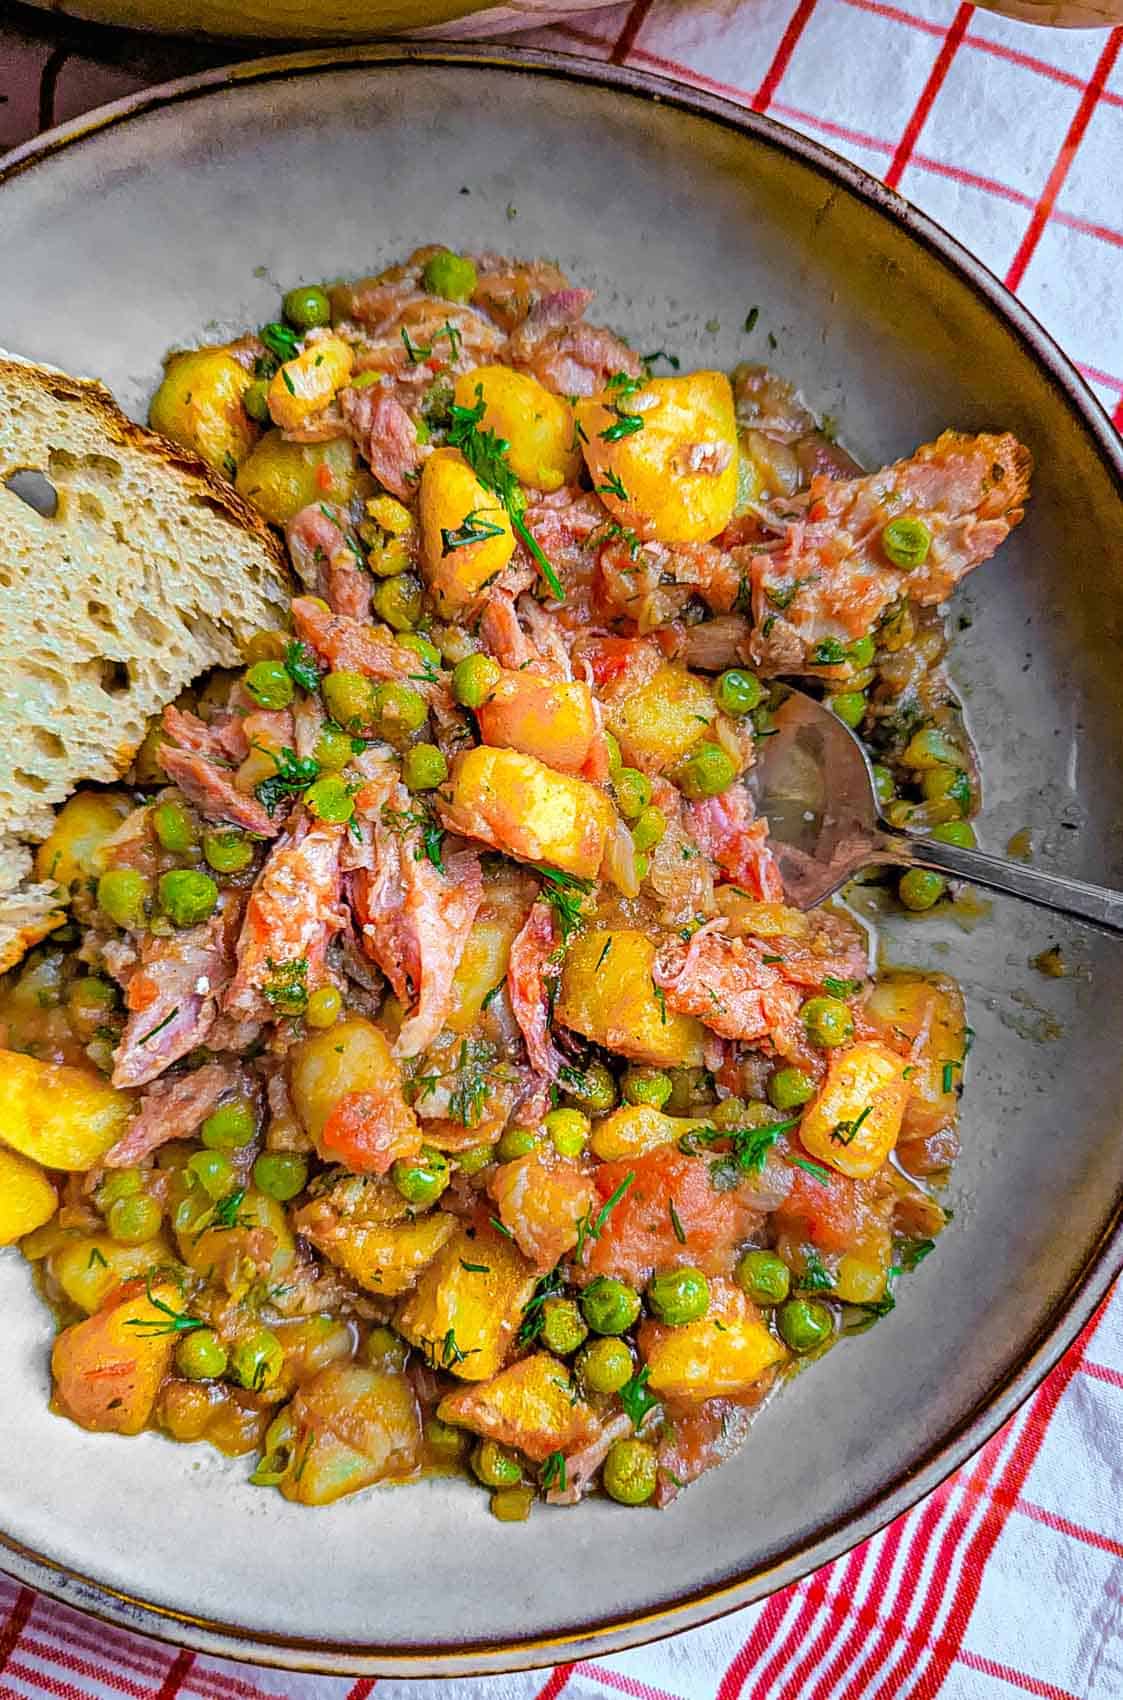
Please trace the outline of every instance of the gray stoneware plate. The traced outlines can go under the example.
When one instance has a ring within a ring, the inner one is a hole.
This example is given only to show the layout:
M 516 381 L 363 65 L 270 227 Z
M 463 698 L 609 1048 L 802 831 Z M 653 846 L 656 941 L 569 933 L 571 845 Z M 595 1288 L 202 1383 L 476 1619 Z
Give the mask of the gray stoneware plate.
M 1041 865 L 1091 880 L 1123 882 L 1121 446 L 1081 382 L 1037 325 L 948 237 L 857 170 L 781 127 L 717 100 L 634 73 L 542 54 L 391 46 L 273 60 L 189 79 L 96 113 L 13 156 L 0 176 L 0 342 L 25 354 L 104 379 L 141 416 L 167 347 L 272 318 L 281 283 L 371 271 L 424 240 L 556 256 L 577 281 L 599 287 L 598 313 L 644 348 L 672 348 L 688 363 L 732 364 L 776 338 L 775 358 L 869 464 L 909 451 L 945 426 L 1012 428 L 1032 446 L 1039 467 L 1028 520 L 958 599 L 955 667 L 984 763 L 986 847 L 1029 827 Z M 882 940 L 888 960 L 949 969 L 965 983 L 975 1030 L 951 1228 L 890 1317 L 796 1381 L 763 1415 L 744 1451 L 659 1516 L 597 1503 L 501 1526 L 468 1484 L 443 1481 L 361 1495 L 323 1511 L 305 1511 L 248 1485 L 246 1464 L 160 1440 L 93 1437 L 47 1413 L 49 1321 L 15 1252 L 0 1259 L 4 1373 L 0 1380 L 0 1509 L 5 1569 L 108 1618 L 214 1652 L 341 1673 L 478 1674 L 607 1652 L 690 1626 L 760 1597 L 841 1553 L 911 1504 L 976 1449 L 1042 1377 L 1093 1310 L 1119 1263 L 1122 945 L 998 901 L 969 926 L 949 919 L 896 921 Z M 1080 973 L 1045 980 L 1028 958 L 1057 941 Z M 751 306 L 761 309 L 755 339 L 741 332 Z

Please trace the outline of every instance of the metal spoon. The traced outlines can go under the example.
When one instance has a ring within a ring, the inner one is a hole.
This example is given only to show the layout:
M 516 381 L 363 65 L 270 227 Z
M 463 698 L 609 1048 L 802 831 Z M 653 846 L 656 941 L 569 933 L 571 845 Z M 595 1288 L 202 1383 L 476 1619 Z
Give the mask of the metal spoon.
M 824 901 L 860 870 L 875 864 L 927 868 L 1123 933 L 1123 893 L 1047 873 L 979 851 L 899 832 L 882 821 L 870 762 L 856 736 L 831 710 L 795 688 L 774 713 L 775 732 L 761 742 L 751 780 L 758 813 L 769 818 L 770 840 L 790 903 L 805 910 Z

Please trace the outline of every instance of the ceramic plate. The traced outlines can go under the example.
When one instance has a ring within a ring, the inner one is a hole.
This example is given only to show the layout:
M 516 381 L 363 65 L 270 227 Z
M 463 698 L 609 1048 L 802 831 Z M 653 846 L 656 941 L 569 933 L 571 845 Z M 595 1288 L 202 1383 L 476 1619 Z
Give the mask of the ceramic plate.
M 555 256 L 576 281 L 598 288 L 597 313 L 644 349 L 670 348 L 688 365 L 770 357 L 871 465 L 894 458 L 947 426 L 1012 429 L 1032 446 L 1039 467 L 1027 522 L 956 601 L 955 673 L 984 763 L 984 847 L 1029 828 L 1039 865 L 1099 882 L 1123 881 L 1121 447 L 1095 403 L 1041 329 L 950 239 L 861 172 L 763 118 L 634 72 L 518 52 L 389 47 L 267 61 L 183 81 L 88 117 L 10 158 L 0 191 L 0 342 L 27 355 L 103 378 L 140 417 L 167 348 L 272 318 L 282 284 L 373 271 L 423 241 Z M 602 1653 L 688 1626 L 758 1598 L 838 1554 L 915 1501 L 984 1440 L 1045 1373 L 1091 1311 L 1118 1262 L 1121 944 L 998 900 L 971 917 L 894 921 L 881 941 L 887 960 L 950 970 L 965 984 L 975 1031 L 951 1227 L 892 1315 L 795 1382 L 762 1416 L 745 1450 L 659 1516 L 598 1502 L 501 1526 L 468 1483 L 443 1481 L 363 1494 L 326 1510 L 304 1511 L 247 1484 L 247 1464 L 160 1440 L 93 1437 L 47 1413 L 49 1321 L 15 1252 L 0 1258 L 5 1373 L 0 1380 L 0 1521 L 13 1574 L 115 1620 L 218 1653 L 337 1672 L 480 1673 Z M 1076 973 L 1046 980 L 1029 959 L 1058 941 Z

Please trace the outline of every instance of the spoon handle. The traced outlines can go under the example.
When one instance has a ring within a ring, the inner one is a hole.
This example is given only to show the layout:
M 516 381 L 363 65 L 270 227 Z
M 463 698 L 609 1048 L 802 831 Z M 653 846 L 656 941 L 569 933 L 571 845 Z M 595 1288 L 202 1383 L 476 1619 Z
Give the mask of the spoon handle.
M 885 832 L 880 841 L 885 861 L 931 869 L 1021 899 L 1053 911 L 1088 921 L 1117 934 L 1123 934 L 1123 892 L 1051 874 L 983 852 L 933 840 L 908 838 Z

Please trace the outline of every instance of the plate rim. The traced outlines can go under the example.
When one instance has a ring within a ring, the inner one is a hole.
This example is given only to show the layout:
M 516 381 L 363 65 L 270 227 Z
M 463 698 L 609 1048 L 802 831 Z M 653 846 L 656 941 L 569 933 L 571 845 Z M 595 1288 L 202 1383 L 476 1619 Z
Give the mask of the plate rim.
M 1002 1380 L 987 1389 L 962 1419 L 883 1489 L 776 1558 L 719 1585 L 670 1597 L 646 1612 L 535 1636 L 489 1642 L 465 1641 L 392 1648 L 315 1638 L 289 1638 L 184 1613 L 121 1590 L 27 1548 L 0 1528 L 1 1567 L 16 1580 L 104 1622 L 201 1653 L 282 1669 L 338 1676 L 475 1676 L 527 1670 L 565 1662 L 572 1654 L 605 1656 L 715 1621 L 798 1581 L 875 1535 L 960 1468 L 1017 1412 L 1077 1338 L 1123 1268 L 1123 1185 L 1083 1268 L 1056 1300 Z M 1098 399 L 1051 335 L 998 278 L 941 225 L 860 167 L 778 120 L 693 85 L 632 67 L 545 49 L 426 41 L 367 43 L 346 47 L 309 48 L 215 67 L 148 87 L 57 126 L 0 156 L 0 186 L 105 130 L 188 100 L 203 99 L 238 85 L 341 71 L 451 64 L 588 84 L 676 108 L 727 127 L 811 168 L 896 224 L 949 268 L 997 315 L 1035 361 L 1088 437 L 1123 498 L 1123 444 Z

